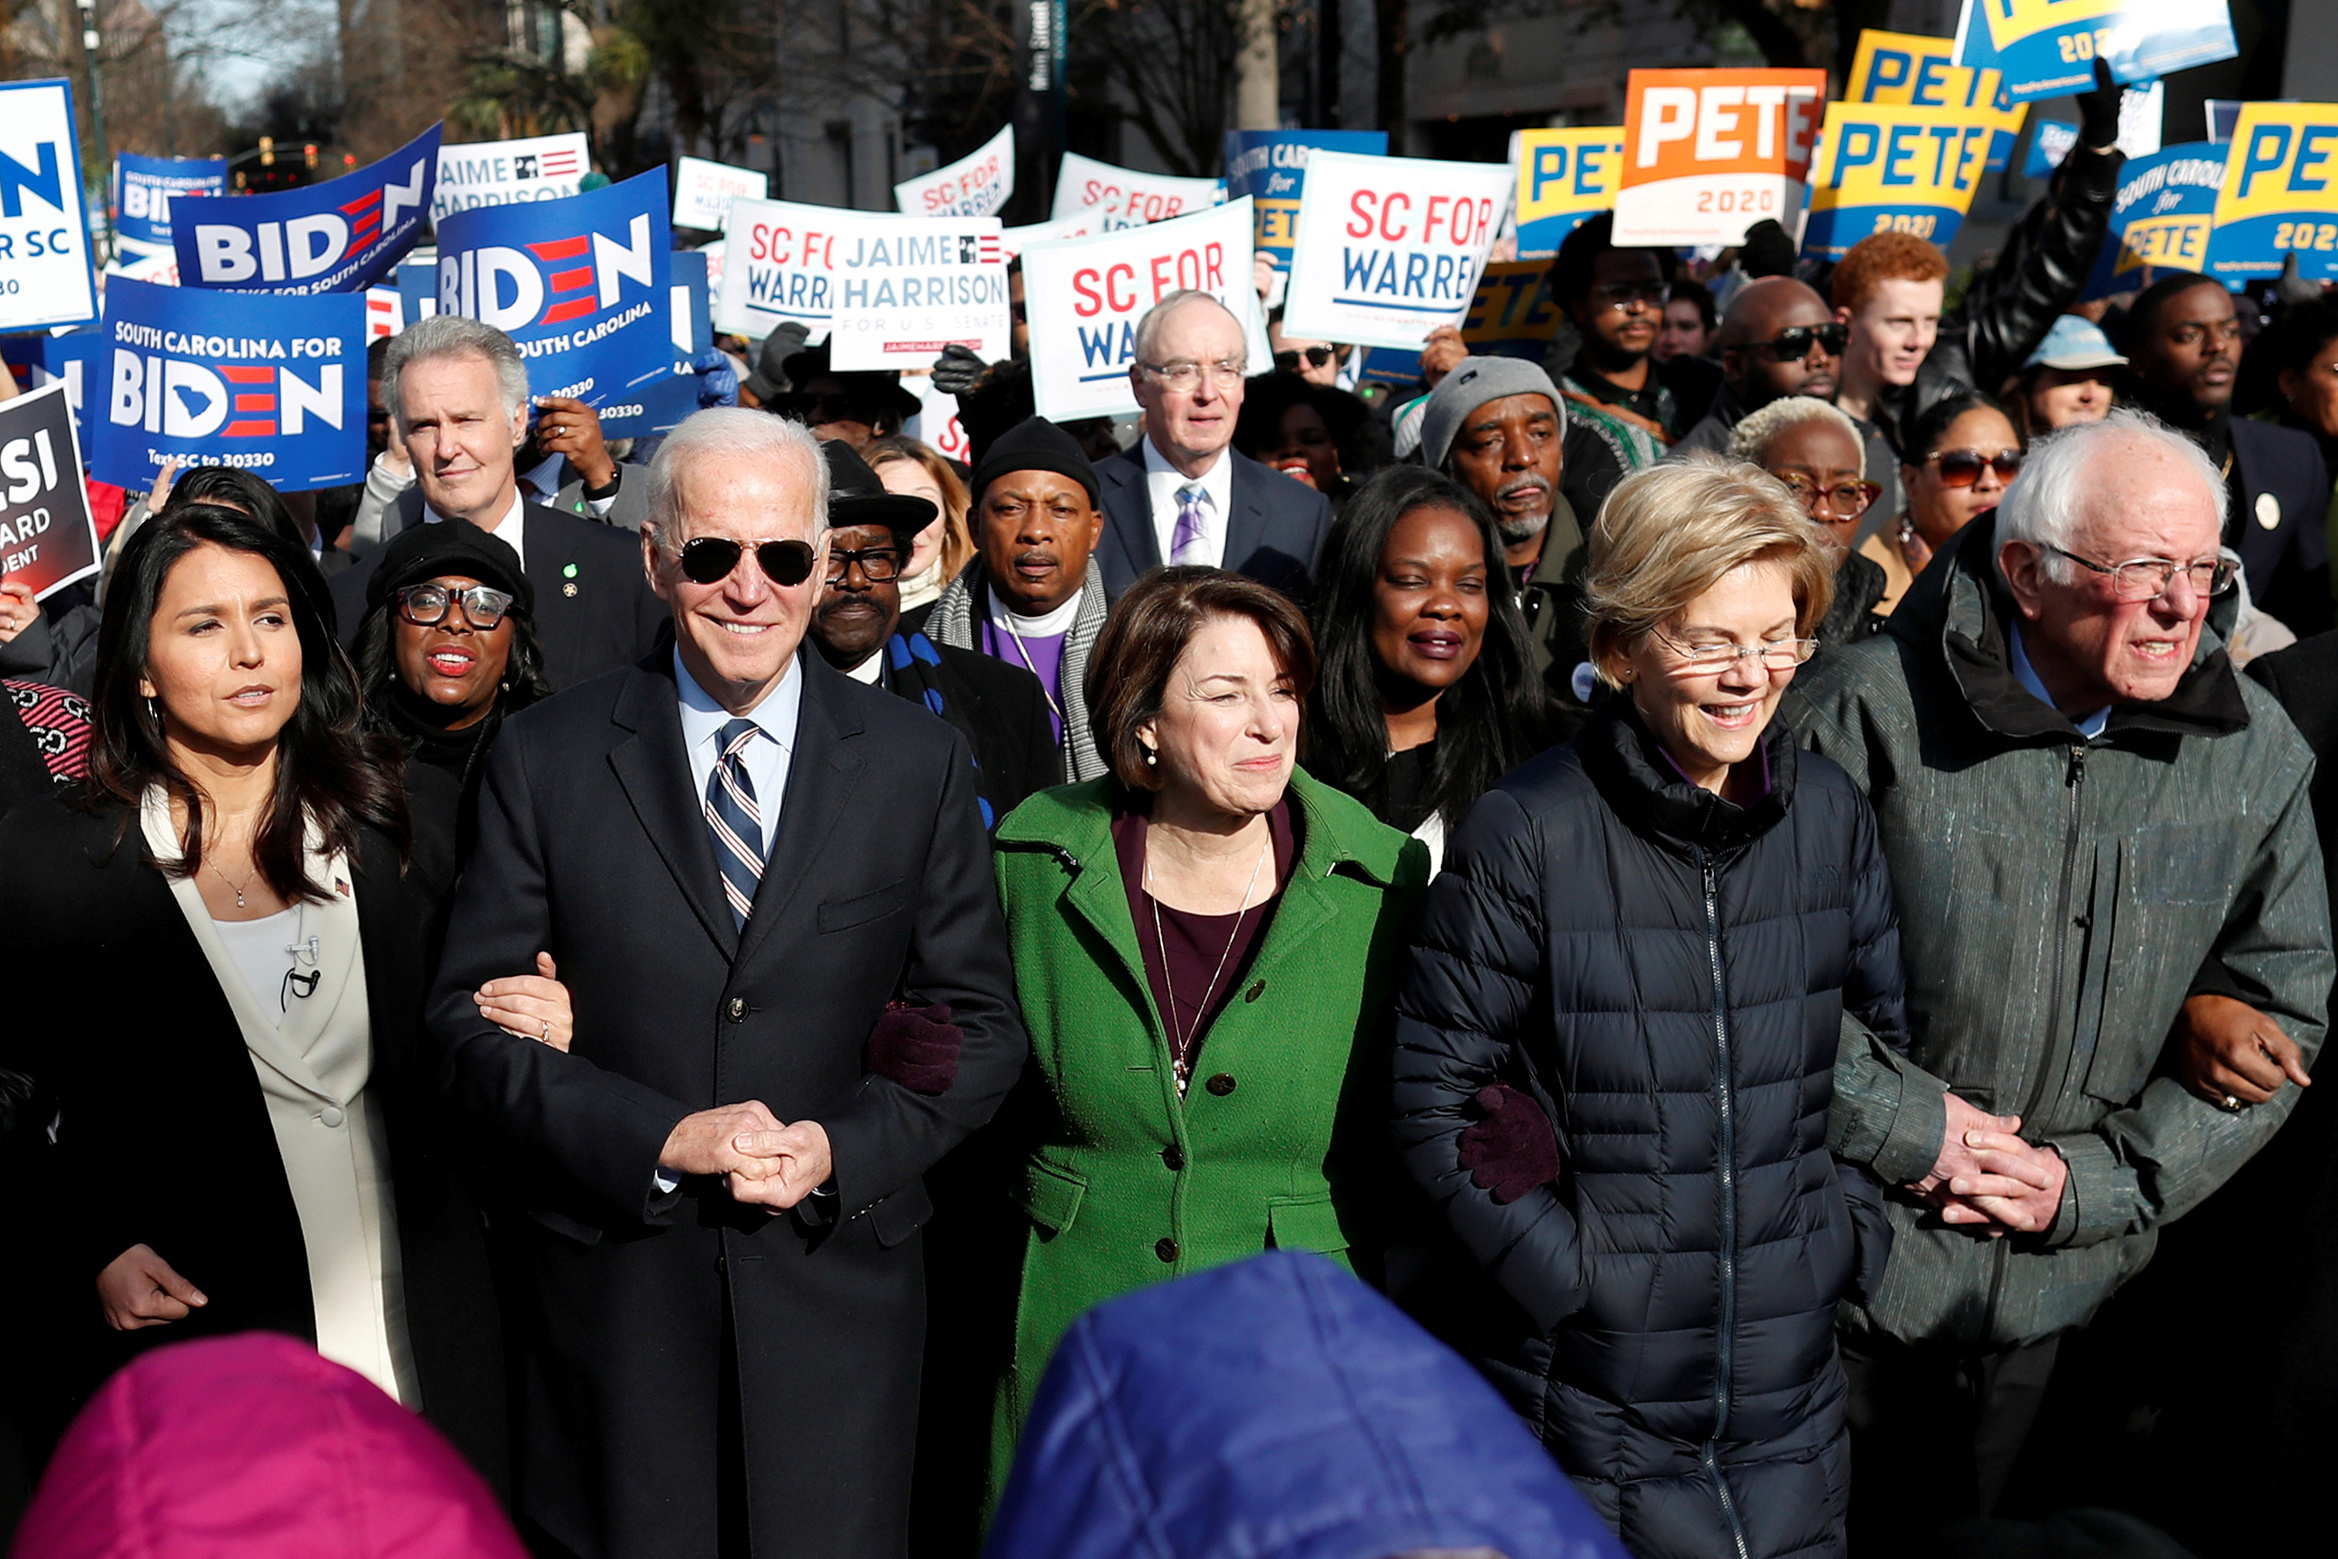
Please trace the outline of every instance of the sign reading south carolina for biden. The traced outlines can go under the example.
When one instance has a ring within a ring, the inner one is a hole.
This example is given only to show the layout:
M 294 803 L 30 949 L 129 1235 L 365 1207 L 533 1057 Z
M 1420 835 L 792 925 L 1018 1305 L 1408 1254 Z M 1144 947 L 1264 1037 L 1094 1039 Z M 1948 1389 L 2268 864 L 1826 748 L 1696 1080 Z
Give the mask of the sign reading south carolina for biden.
M 2116 82 L 2137 83 L 2238 55 L 2227 0 L 1964 0 L 1954 45 L 1954 62 L 1971 68 L 2001 70 L 2010 98 L 2026 102 L 2087 91 L 2094 82 L 2094 61 L 2104 60 Z
M 996 216 L 897 221 L 847 240 L 832 253 L 837 304 L 830 335 L 833 367 L 843 371 L 929 367 L 947 344 L 963 344 L 989 362 L 1011 355 L 1011 328 L 1005 255 Z
M 86 323 L 97 318 L 97 301 L 82 193 L 81 170 L 69 83 L 58 80 L 0 83 L 0 333 Z
M 1983 175 L 1994 128 L 1984 116 L 1965 110 L 1838 102 L 1828 104 L 1823 136 L 1810 187 L 1810 209 L 1802 244 L 1804 254 L 1838 260 L 1856 243 L 1877 233 L 1899 232 L 1946 246 L 1961 224 Z
M 1009 124 L 977 151 L 942 168 L 894 185 L 897 207 L 902 214 L 925 217 L 995 215 L 1013 194 L 1015 183 L 1015 146 L 1013 126 Z
M 0 405 L 0 579 L 28 586 L 37 600 L 98 570 L 101 556 L 86 495 L 74 422 L 63 386 L 54 384 Z
M 1626 246 L 1742 244 L 1748 227 L 1772 219 L 1791 232 L 1801 209 L 1826 92 L 1826 73 L 1812 69 L 1718 69 L 1634 70 L 1630 73 L 1621 184 L 1616 198 L 1615 243 Z
M 207 206 L 180 208 L 173 230 L 182 286 L 277 294 L 359 292 L 385 275 L 420 236 L 433 201 L 441 127 L 435 125 L 389 157 L 340 178 L 299 189 L 218 201 Z
M 1623 129 L 1619 126 L 1524 130 L 1517 138 L 1516 167 L 1517 244 L 1521 257 L 1551 256 L 1578 225 L 1614 206 L 1623 154 Z
M 2008 165 L 2028 107 L 2013 100 L 1998 69 L 1973 70 L 1954 63 L 1954 39 L 1862 28 L 1843 100 L 1848 102 L 1959 109 L 1993 116 L 1987 171 L 2003 171 Z
M 552 202 L 484 208 L 455 214 L 437 229 L 436 310 L 480 320 L 510 334 L 528 365 L 532 394 L 574 397 L 596 407 L 672 370 L 668 322 L 671 242 L 665 170 L 660 166 L 617 185 Z
M 1301 211 L 1283 325 L 1293 337 L 1394 348 L 1417 348 L 1440 326 L 1458 324 L 1476 294 L 1477 282 L 1512 195 L 1513 175 L 1509 165 L 1318 153 L 1311 159 L 1308 189 Z
M 577 194 L 590 165 L 587 137 L 581 131 L 540 137 L 440 146 L 431 218 L 435 224 L 454 212 L 482 207 L 559 199 Z
M 165 159 L 121 153 L 115 157 L 113 197 L 116 237 L 141 245 L 169 248 L 173 241 L 170 217 L 172 202 L 179 197 L 215 197 L 226 195 L 228 166 L 224 159 Z
M 1050 218 L 1065 218 L 1081 212 L 1094 212 L 1101 232 L 1189 215 L 1224 201 L 1226 192 L 1222 181 L 1153 174 L 1118 167 L 1076 154 L 1065 153 L 1060 165 Z
M 162 460 L 242 467 L 285 492 L 362 481 L 365 469 L 365 298 L 356 292 L 301 296 L 248 296 L 214 290 L 162 286 L 116 277 L 107 284 L 100 381 L 88 389 L 103 397 L 92 418 L 92 470 L 98 479 L 138 491 L 148 489 Z
M 1193 289 L 1211 293 L 1246 322 L 1247 350 L 1252 367 L 1262 369 L 1269 353 L 1253 280 L 1253 213 L 1247 198 L 1191 216 L 1066 241 L 1029 246 L 1023 254 L 1034 390 L 1038 414 L 1056 420 L 1120 414 L 1138 409 L 1129 381 L 1137 322 L 1158 300 L 1175 290 Z
M 2244 106 L 2225 154 L 2225 173 L 2214 211 L 2214 240 L 2207 272 L 2232 285 L 2252 277 L 2278 275 L 2287 254 L 2298 254 L 2300 276 L 2313 279 L 2338 278 L 2338 104 L 2250 102 Z

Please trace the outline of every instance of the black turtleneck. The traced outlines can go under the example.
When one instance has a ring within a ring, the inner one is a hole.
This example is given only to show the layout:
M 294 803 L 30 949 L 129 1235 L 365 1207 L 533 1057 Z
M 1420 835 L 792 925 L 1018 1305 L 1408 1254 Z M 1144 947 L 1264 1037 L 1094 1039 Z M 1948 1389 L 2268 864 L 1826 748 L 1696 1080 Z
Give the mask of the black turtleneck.
M 460 785 L 466 785 L 500 724 L 497 705 L 471 724 L 457 729 L 448 723 L 465 711 L 436 704 L 412 692 L 402 681 L 392 679 L 389 688 L 388 712 L 412 759 L 441 770 Z

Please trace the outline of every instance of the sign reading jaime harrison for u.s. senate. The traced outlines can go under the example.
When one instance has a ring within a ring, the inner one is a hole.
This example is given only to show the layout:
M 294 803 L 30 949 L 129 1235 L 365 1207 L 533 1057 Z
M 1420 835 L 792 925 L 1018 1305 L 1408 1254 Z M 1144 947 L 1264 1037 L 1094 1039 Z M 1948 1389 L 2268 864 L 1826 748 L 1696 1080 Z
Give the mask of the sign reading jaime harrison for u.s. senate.
M 318 185 L 182 208 L 173 226 L 181 286 L 276 294 L 359 292 L 388 273 L 422 233 L 433 201 L 441 126 L 436 125 L 375 164 Z
M 267 297 L 144 283 L 117 276 L 107 286 L 98 382 L 86 387 L 93 471 L 98 479 L 140 492 L 148 488 L 164 459 L 248 469 L 284 491 L 361 482 L 365 472 L 365 298 L 360 292 Z
M 526 203 L 575 196 L 591 167 L 587 137 L 581 131 L 546 136 L 479 143 L 442 144 L 439 149 L 432 215 L 434 224 L 455 212 L 486 206 Z
M 989 362 L 1007 357 L 1012 347 L 1005 255 L 997 216 L 901 221 L 861 234 L 839 246 L 834 258 L 838 300 L 831 333 L 832 363 L 840 371 L 927 368 L 948 344 L 965 345 Z
M 70 85 L 62 80 L 0 83 L 0 334 L 87 323 L 97 318 L 97 302 Z
M 1466 163 L 1320 152 L 1311 155 L 1285 304 L 1284 330 L 1293 337 L 1393 348 L 1418 348 L 1437 327 L 1458 324 L 1475 298 L 1479 278 L 1513 195 L 1513 172 L 1509 163 Z

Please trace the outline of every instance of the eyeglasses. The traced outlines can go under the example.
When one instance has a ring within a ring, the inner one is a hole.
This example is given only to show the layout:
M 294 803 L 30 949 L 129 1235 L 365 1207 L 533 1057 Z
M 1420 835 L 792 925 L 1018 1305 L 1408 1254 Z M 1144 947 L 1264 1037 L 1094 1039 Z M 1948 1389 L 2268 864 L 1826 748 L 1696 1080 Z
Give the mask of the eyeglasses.
M 1636 304 L 1661 311 L 1669 291 L 1666 283 L 1657 282 L 1613 282 L 1596 285 L 1590 289 L 1590 295 L 1597 307 L 1624 311 Z
M 830 584 L 844 580 L 852 566 L 857 563 L 865 577 L 872 583 L 890 582 L 898 578 L 902 559 L 900 550 L 892 548 L 872 548 L 855 550 L 831 550 L 827 560 L 825 578 Z
M 435 583 L 420 583 L 400 588 L 395 593 L 402 617 L 416 626 L 439 626 L 458 602 L 463 616 L 470 627 L 484 632 L 496 628 L 503 620 L 514 600 L 514 595 L 479 584 L 459 590 Z
M 2233 585 L 2238 561 L 2228 556 L 2188 564 L 2162 558 L 2142 558 L 2109 565 L 2099 563 L 2054 545 L 2041 543 L 2042 550 L 2064 557 L 2096 573 L 2111 577 L 2116 598 L 2128 602 L 2154 601 L 2164 595 L 2178 573 L 2184 574 L 2196 593 L 2206 596 L 2224 595 Z
M 1140 363 L 1140 367 L 1172 390 L 1183 392 L 1194 389 L 1206 373 L 1214 384 L 1225 385 L 1239 383 L 1246 375 L 1246 361 L 1229 357 L 1208 365 L 1189 360 L 1178 360 L 1162 364 Z
M 1787 328 L 1770 341 L 1749 344 L 1765 348 L 1781 363 L 1798 361 L 1807 358 L 1814 343 L 1828 356 L 1839 357 L 1845 349 L 1848 339 L 1848 326 L 1839 321 L 1819 326 L 1797 326 Z
M 1658 630 L 1652 635 L 1680 658 L 1677 670 L 1692 674 L 1710 674 L 1730 671 L 1741 661 L 1752 659 L 1770 671 L 1791 671 L 1811 658 L 1820 646 L 1817 639 L 1791 638 L 1765 641 L 1759 645 L 1740 646 L 1723 641 L 1702 641 L 1684 645 Z
M 1777 478 L 1792 491 L 1814 518 L 1823 507 L 1837 520 L 1852 519 L 1863 513 L 1881 494 L 1882 490 L 1879 484 L 1862 480 L 1822 489 L 1808 477 L 1798 474 L 1783 474 Z
M 1277 367 L 1286 371 L 1297 370 L 1302 358 L 1311 366 L 1320 368 L 1331 362 L 1336 355 L 1336 349 L 1332 346 L 1317 344 L 1301 349 L 1279 351 L 1274 354 L 1274 360 Z
M 2026 455 L 2020 449 L 2001 449 L 1992 456 L 1973 450 L 1951 450 L 1935 451 L 1925 457 L 1927 462 L 1938 462 L 1940 479 L 1944 485 L 1952 487 L 1969 487 L 1977 482 L 1985 466 L 1993 469 L 2001 482 L 2010 482 L 2021 469 Z
M 678 560 L 685 576 L 698 584 L 714 584 L 729 577 L 749 544 L 722 537 L 696 537 L 682 545 Z M 762 571 L 773 584 L 786 587 L 800 584 L 810 576 L 814 559 L 814 548 L 801 540 L 761 540 L 751 544 Z

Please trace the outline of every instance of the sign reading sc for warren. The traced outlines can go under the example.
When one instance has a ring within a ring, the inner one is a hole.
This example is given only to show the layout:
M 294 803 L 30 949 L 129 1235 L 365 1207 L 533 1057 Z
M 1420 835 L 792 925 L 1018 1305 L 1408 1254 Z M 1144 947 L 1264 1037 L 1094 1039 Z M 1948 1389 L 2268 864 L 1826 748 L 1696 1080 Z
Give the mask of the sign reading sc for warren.
M 1137 410 L 1129 378 L 1138 320 L 1162 297 L 1184 288 L 1209 292 L 1245 321 L 1250 362 L 1263 368 L 1268 352 L 1253 277 L 1253 213 L 1247 198 L 1190 216 L 1074 240 L 1031 246 L 1022 253 L 1037 413 L 1054 421 L 1117 414 Z
M 732 199 L 760 200 L 768 194 L 769 175 L 754 170 L 687 156 L 679 158 L 674 181 L 673 226 L 720 232 L 726 223 Z
M 1999 70 L 1976 70 L 1954 64 L 1954 39 L 1862 28 L 1843 100 L 1854 103 L 1961 109 L 1990 116 L 1992 132 L 1986 169 L 1993 173 L 2007 168 L 2027 110 L 2026 104 L 2014 102 Z
M 2338 278 L 2338 104 L 2251 102 L 2244 105 L 2225 153 L 2225 173 L 2214 211 L 2214 242 L 2207 272 L 2232 285 L 2252 277 L 2277 275 L 2287 254 L 2298 254 L 2300 276 L 2312 279 Z
M 169 212 L 174 198 L 225 196 L 229 169 L 225 159 L 166 159 L 119 153 L 115 159 L 112 199 L 116 237 L 137 244 L 166 248 L 173 244 Z
M 1563 313 L 1549 292 L 1549 264 L 1544 261 L 1489 262 L 1469 308 L 1457 328 L 1470 356 L 1509 356 L 1539 363 L 1546 357 Z M 1370 353 L 1358 378 L 1408 387 L 1421 378 L 1419 352 L 1378 349 Z
M 579 193 L 581 181 L 591 168 L 586 134 L 574 132 L 532 138 L 440 146 L 431 216 L 435 224 L 454 212 L 482 207 L 559 199 Z
M 2238 55 L 2227 0 L 1964 0 L 1954 44 L 1954 61 L 1963 66 L 2001 71 L 2012 100 L 2029 101 L 2083 92 L 2093 84 L 2095 60 L 2104 60 L 2117 82 L 2133 84 Z
M 1622 127 L 1581 127 L 1527 130 L 1518 135 L 1516 157 L 1517 245 L 1521 257 L 1550 256 L 1581 223 L 1614 206 L 1623 152 Z
M 658 167 L 625 182 L 558 201 L 477 209 L 452 215 L 437 231 L 436 311 L 478 319 L 510 334 L 526 362 L 533 394 L 570 396 L 597 407 L 672 368 L 668 325 L 671 249 L 665 169 Z
M 1015 183 L 1015 140 L 1011 123 L 977 151 L 946 166 L 894 186 L 897 206 L 901 214 L 929 217 L 995 215 L 1013 194 Z
M 144 492 L 164 459 L 247 468 L 285 492 L 362 481 L 365 469 L 365 299 L 357 293 L 257 297 L 206 289 L 158 286 L 117 277 L 107 285 L 100 381 L 86 388 L 99 399 L 92 417 L 92 470 L 99 480 Z
M 0 83 L 0 333 L 91 322 L 98 312 L 70 84 L 62 80 Z
M 30 587 L 36 601 L 99 570 L 100 550 L 87 498 L 73 416 L 62 384 L 54 384 L 0 405 L 0 579 Z
M 1457 324 L 1468 309 L 1513 191 L 1511 166 L 1321 153 L 1311 158 L 1308 194 L 1301 212 L 1283 324 L 1293 337 L 1393 348 L 1419 348 L 1436 327 Z
M 1289 272 L 1310 155 L 1320 150 L 1363 156 L 1385 156 L 1388 136 L 1381 131 L 1233 131 L 1226 132 L 1224 154 L 1228 198 L 1251 197 L 1255 214 L 1254 252 L 1270 256 L 1278 271 Z
M 1827 87 L 1823 70 L 1718 69 L 1634 70 L 1630 73 L 1623 168 L 1616 202 L 1615 243 L 1628 246 L 1739 244 L 1752 224 L 1773 219 L 1791 232 L 1800 212 Z
M 1058 219 L 1093 211 L 1100 231 L 1111 231 L 1192 214 L 1224 201 L 1226 192 L 1222 181 L 1153 174 L 1118 167 L 1079 155 L 1066 153 L 1060 165 L 1050 217 Z
M 841 244 L 833 254 L 836 308 L 830 335 L 833 366 L 844 371 L 929 367 L 947 344 L 964 344 L 989 362 L 1010 356 L 1011 346 L 1006 260 L 996 216 L 901 220 Z
M 1986 117 L 1969 110 L 1837 102 L 1828 104 L 1823 136 L 1810 187 L 1810 209 L 1802 244 L 1804 254 L 1838 260 L 1863 238 L 1886 232 L 1905 233 L 1946 247 L 1960 225 L 1983 176 L 1994 129 Z
M 275 294 L 359 292 L 386 274 L 421 235 L 433 201 L 441 127 L 435 125 L 400 150 L 365 168 L 318 185 L 180 209 L 173 229 L 182 286 Z

